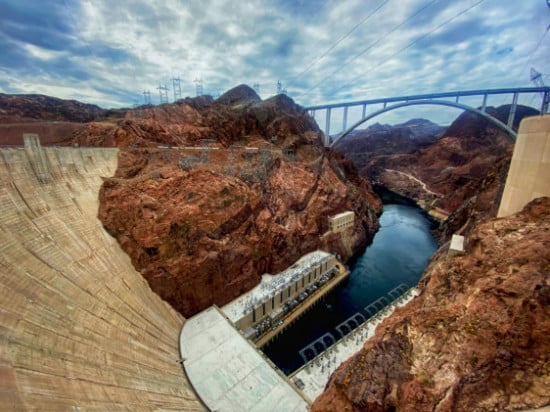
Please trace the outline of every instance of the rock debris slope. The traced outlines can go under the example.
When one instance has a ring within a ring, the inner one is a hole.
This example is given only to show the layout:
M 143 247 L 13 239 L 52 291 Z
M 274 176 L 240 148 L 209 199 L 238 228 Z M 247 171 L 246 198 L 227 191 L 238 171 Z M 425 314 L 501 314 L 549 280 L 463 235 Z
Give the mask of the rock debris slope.
M 111 176 L 116 169 L 118 149 L 91 149 L 45 148 L 48 177 L 39 182 L 25 149 L 1 149 L 0 157 L 0 411 L 115 411 L 202 410 L 177 361 L 179 357 L 177 344 L 178 334 L 184 319 L 152 291 L 114 239 L 106 233 L 97 217 L 98 193 L 102 176 Z

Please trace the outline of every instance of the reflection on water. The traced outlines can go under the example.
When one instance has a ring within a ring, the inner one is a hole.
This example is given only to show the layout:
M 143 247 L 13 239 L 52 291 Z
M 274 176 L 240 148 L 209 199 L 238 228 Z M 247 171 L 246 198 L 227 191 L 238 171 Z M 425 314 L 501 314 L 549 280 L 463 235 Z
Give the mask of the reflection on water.
M 264 351 L 278 367 L 288 374 L 298 368 L 303 362 L 297 351 L 328 331 L 338 336 L 333 327 L 362 309 L 400 284 L 405 284 L 411 287 L 417 283 L 430 258 L 437 248 L 437 243 L 430 233 L 432 223 L 425 213 L 418 208 L 406 205 L 389 204 L 384 206 L 384 211 L 380 218 L 381 227 L 370 246 L 350 266 L 351 274 L 348 282 L 341 288 L 327 296 L 324 301 L 307 313 L 276 340 L 264 348 Z

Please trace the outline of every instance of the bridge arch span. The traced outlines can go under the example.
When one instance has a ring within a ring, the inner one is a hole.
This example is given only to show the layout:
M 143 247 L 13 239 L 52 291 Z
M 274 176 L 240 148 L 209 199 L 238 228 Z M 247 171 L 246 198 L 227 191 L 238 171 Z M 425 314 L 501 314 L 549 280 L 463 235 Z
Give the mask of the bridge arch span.
M 331 148 L 343 139 L 359 126 L 375 117 L 390 111 L 409 106 L 422 105 L 435 105 L 452 107 L 475 113 L 486 119 L 504 131 L 514 143 L 516 139 L 516 133 L 513 129 L 494 117 L 482 110 L 456 102 L 446 101 L 424 100 L 416 100 L 412 101 L 403 102 L 388 106 L 372 113 L 354 124 L 335 139 L 330 145 Z

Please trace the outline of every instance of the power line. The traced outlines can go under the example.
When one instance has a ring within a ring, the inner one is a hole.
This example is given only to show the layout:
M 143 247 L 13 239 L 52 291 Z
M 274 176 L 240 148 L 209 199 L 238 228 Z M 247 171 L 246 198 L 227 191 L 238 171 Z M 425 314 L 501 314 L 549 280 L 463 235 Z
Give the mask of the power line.
M 404 47 L 400 49 L 396 52 L 390 56 L 384 61 L 368 70 L 362 73 L 349 82 L 334 91 L 338 91 L 342 89 L 350 86 L 360 77 L 362 77 L 370 73 L 379 68 L 385 64 L 390 60 L 408 49 L 420 41 L 426 38 L 432 34 L 453 21 L 479 5 L 487 0 L 479 0 L 474 4 L 463 10 L 457 14 L 450 18 L 445 21 L 433 29 L 417 38 Z M 308 92 L 312 90 L 310 89 Z
M 323 83 L 326 80 L 333 76 L 341 70 L 341 66 L 347 65 L 348 64 L 360 57 L 387 38 L 391 34 L 407 23 L 433 4 L 440 0 L 433 0 L 428 3 L 399 24 L 393 27 L 391 30 L 380 37 L 364 49 L 359 53 L 351 58 L 346 60 L 342 65 L 325 77 L 304 93 L 300 96 L 306 95 Z
M 357 28 L 363 24 L 375 14 L 384 6 L 390 1 L 388 0 L 384 0 L 381 4 L 364 18 L 358 23 L 350 30 L 346 34 L 341 37 L 334 43 L 324 52 L 320 56 L 315 59 L 302 71 L 296 75 L 290 78 L 289 84 L 292 85 L 295 81 L 295 79 L 299 78 L 306 73 L 317 63 L 321 60 L 333 50 L 344 40 L 352 34 Z

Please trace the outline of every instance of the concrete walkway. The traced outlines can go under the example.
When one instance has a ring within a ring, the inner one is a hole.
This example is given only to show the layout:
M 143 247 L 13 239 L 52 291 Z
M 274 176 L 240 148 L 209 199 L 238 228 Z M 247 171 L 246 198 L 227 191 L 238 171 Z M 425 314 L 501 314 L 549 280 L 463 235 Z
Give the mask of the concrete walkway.
M 196 392 L 211 411 L 256 411 L 260 412 L 271 411 L 306 411 L 309 403 L 306 399 L 286 378 L 283 374 L 275 370 L 271 363 L 248 341 L 243 337 L 220 310 L 215 305 L 187 320 L 182 329 L 180 336 L 180 351 L 185 369 L 189 379 Z
M 368 339 L 373 336 L 377 326 L 382 320 L 391 315 L 396 308 L 405 305 L 416 296 L 420 294 L 416 288 L 412 288 L 354 330 L 325 351 L 314 358 L 291 375 L 290 380 L 302 388 L 303 393 L 310 399 L 313 400 L 319 396 L 323 391 L 331 375 L 340 364 L 349 358 L 363 347 Z

